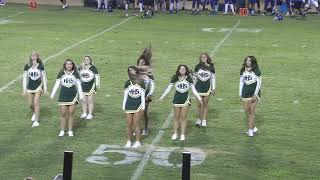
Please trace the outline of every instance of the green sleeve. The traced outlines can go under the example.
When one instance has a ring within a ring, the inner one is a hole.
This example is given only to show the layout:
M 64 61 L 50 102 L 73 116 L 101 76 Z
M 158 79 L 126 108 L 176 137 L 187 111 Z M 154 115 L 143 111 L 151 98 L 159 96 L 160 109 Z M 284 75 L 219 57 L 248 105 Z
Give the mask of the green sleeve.
M 64 70 L 62 70 L 64 69 L 60 70 L 57 76 L 57 79 L 60 79 L 64 74 Z
M 78 79 L 80 79 L 80 76 L 77 70 L 74 70 L 73 75 Z
M 29 65 L 27 63 L 24 67 L 24 71 L 27 71 L 29 69 Z
M 244 70 L 244 68 L 241 68 L 240 72 L 240 76 L 243 74 Z
M 92 70 L 94 74 L 99 74 L 97 69 L 96 66 L 92 65 Z
M 215 73 L 215 69 L 214 64 L 210 64 L 210 71 L 213 73 Z
M 178 77 L 175 75 L 174 75 L 171 80 L 170 83 L 174 83 L 178 81 Z
M 198 63 L 195 67 L 194 72 L 196 72 L 200 69 L 200 65 Z
M 254 72 L 256 76 L 260 77 L 261 75 L 260 69 L 259 68 L 255 68 Z
M 127 80 L 124 86 L 124 90 L 125 89 L 130 85 L 130 80 Z
M 189 74 L 187 77 L 187 81 L 191 84 L 195 83 L 194 82 L 191 76 Z
M 145 83 L 142 82 L 141 85 L 141 89 L 142 87 L 145 91 L 146 88 Z
M 37 68 L 40 70 L 44 71 L 44 67 L 43 64 L 39 64 Z

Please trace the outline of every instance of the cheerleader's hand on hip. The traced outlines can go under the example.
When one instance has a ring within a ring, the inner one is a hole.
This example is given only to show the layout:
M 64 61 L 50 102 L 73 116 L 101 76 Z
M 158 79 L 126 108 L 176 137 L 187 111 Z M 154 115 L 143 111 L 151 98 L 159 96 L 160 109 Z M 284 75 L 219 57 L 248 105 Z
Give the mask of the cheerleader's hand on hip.
M 215 94 L 215 89 L 212 89 L 211 95 L 214 96 Z
M 22 96 L 26 96 L 27 93 L 25 92 L 27 91 L 23 91 L 22 94 Z
M 253 96 L 251 99 L 252 104 L 253 103 L 257 101 L 258 100 L 257 96 Z

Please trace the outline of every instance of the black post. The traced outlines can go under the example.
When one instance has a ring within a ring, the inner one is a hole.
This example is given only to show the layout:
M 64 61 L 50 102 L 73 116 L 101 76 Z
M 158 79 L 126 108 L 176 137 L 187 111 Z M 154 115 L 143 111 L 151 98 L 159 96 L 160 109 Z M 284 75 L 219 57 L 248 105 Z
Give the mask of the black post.
M 73 155 L 73 151 L 65 151 L 64 154 L 64 159 L 63 174 L 63 180 L 72 180 L 72 167 Z
M 182 172 L 182 180 L 190 180 L 190 170 L 191 156 L 191 152 L 183 152 L 183 157 Z

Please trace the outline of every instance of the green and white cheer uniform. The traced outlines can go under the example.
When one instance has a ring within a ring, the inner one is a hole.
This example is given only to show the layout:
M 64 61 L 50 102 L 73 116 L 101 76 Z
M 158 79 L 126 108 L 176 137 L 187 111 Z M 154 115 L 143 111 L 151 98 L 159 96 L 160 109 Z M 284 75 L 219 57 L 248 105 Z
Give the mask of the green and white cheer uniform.
M 173 86 L 175 86 L 175 92 L 174 97 L 172 102 L 174 107 L 184 107 L 190 105 L 190 103 L 189 90 L 191 89 L 194 94 L 199 100 L 201 99 L 198 93 L 195 88 L 194 83 L 193 85 L 193 80 L 189 75 L 182 78 L 183 77 L 180 77 L 174 76 L 171 81 L 169 85 L 160 99 L 163 99 L 170 91 Z
M 135 83 L 129 80 L 125 83 L 124 90 L 123 106 L 122 108 L 125 112 L 126 113 L 136 113 L 140 111 L 145 109 L 145 86 L 143 82 L 141 84 Z
M 83 94 L 80 80 L 80 77 L 77 71 L 67 72 L 63 70 L 61 70 L 58 75 L 57 78 L 56 82 L 52 91 L 51 98 L 53 98 L 60 85 L 61 85 L 60 93 L 58 101 L 59 106 L 60 105 L 72 105 L 78 103 L 78 94 L 81 100 L 83 96 Z
M 100 77 L 97 69 L 96 66 L 92 65 L 91 65 L 87 68 L 85 68 L 85 66 L 80 67 L 79 70 L 81 80 L 81 84 L 83 92 L 84 95 L 89 96 L 94 93 L 96 93 L 96 87 L 99 87 L 100 85 Z
M 200 96 L 209 96 L 212 91 L 215 90 L 215 72 L 214 65 L 212 64 L 207 65 L 209 66 L 203 66 L 205 65 L 198 64 L 195 68 L 196 80 L 195 87 Z
M 28 64 L 26 64 L 24 68 L 23 79 L 23 89 L 24 93 L 25 91 L 29 93 L 35 93 L 40 91 L 42 92 L 43 90 L 47 91 L 47 83 L 46 72 L 45 72 L 43 64 L 38 63 L 35 67 Z
M 252 70 L 250 70 L 250 71 L 244 68 L 240 70 L 240 75 L 239 94 L 240 98 L 241 96 L 242 101 L 250 101 L 253 96 L 257 96 L 258 100 L 260 97 L 261 79 L 261 73 L 259 69 L 260 68 L 255 68 Z

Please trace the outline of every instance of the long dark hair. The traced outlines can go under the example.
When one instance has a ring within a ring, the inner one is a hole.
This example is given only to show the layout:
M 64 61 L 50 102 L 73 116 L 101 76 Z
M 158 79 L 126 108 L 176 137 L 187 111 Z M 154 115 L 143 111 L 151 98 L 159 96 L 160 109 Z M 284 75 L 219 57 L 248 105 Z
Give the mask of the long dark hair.
M 139 60 L 142 59 L 145 61 L 145 65 L 147 66 L 151 66 L 151 62 L 152 54 L 151 43 L 149 47 L 144 49 L 144 50 L 140 56 L 137 61 L 137 65 L 139 65 Z
M 92 62 L 92 61 L 91 57 L 88 55 L 86 55 L 86 57 L 85 55 L 83 59 L 87 58 L 85 57 L 89 58 L 90 62 L 90 65 L 94 64 Z M 84 67 L 83 68 L 84 64 L 82 63 L 79 68 L 79 70 L 82 70 Z
M 213 60 L 211 58 L 208 53 L 201 53 L 199 57 L 199 64 L 203 64 L 202 63 L 201 59 L 202 55 L 205 55 L 207 59 L 207 63 L 211 65 L 212 64 L 214 64 Z
M 72 66 L 72 70 L 76 70 L 77 69 L 75 63 L 70 59 L 66 59 L 63 65 L 62 70 L 66 70 L 66 66 L 65 68 L 67 62 L 71 62 L 73 67 Z
M 172 77 L 173 78 L 177 78 L 181 75 L 179 71 L 182 66 L 184 66 L 186 70 L 185 76 L 186 75 L 187 76 L 191 73 L 193 72 L 190 72 L 189 67 L 188 69 L 187 65 L 182 64 L 178 66 L 176 72 Z
M 86 58 L 86 57 L 90 59 L 90 65 L 94 64 L 92 62 L 92 61 L 91 57 L 89 55 L 87 55 L 83 57 Z
M 210 66 L 213 66 L 214 64 L 213 60 L 211 58 L 208 53 L 201 53 L 199 57 L 199 61 L 198 66 L 199 66 L 204 69 L 210 69 Z M 209 66 L 205 65 L 205 63 L 203 63 L 201 59 L 203 54 L 204 55 L 205 55 L 207 59 L 207 62 Z
M 244 59 L 242 66 L 241 70 L 242 68 L 244 70 L 246 67 L 246 61 L 249 57 L 250 58 L 252 70 L 257 69 L 255 68 L 259 68 L 258 63 L 255 57 L 256 56 L 250 56 L 252 55 L 248 56 Z
M 143 82 L 143 78 L 140 72 L 139 68 L 138 68 L 135 66 L 129 66 L 127 70 L 128 76 L 130 81 L 137 84 L 142 84 Z M 130 74 L 130 69 L 134 69 L 136 71 L 136 75 L 134 75 Z
M 39 53 L 35 52 L 37 51 L 32 51 L 29 57 L 29 66 L 32 66 L 33 63 L 31 62 L 33 61 L 31 57 L 33 55 L 31 54 L 36 54 L 37 56 L 37 61 L 39 64 L 43 64 L 41 59 Z

